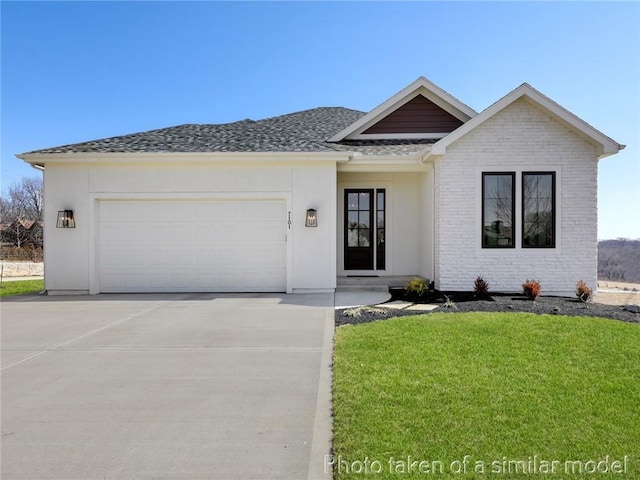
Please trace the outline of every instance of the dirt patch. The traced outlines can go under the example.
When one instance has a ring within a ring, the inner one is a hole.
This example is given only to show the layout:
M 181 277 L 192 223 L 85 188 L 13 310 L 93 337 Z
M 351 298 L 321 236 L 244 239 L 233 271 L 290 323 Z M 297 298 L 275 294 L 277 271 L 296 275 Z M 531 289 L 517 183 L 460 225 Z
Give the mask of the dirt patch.
M 621 282 L 600 280 L 598 283 L 598 292 L 594 298 L 594 302 L 609 305 L 617 305 L 640 304 L 640 284 L 634 283 Z

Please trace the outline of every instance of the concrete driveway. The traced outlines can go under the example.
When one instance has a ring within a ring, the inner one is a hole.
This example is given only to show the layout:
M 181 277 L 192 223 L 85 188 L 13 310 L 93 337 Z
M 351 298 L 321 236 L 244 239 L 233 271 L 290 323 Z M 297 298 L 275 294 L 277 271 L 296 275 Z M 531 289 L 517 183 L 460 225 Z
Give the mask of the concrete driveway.
M 18 297 L 2 302 L 2 440 L 1 479 L 280 479 L 330 478 L 323 473 L 323 460 L 330 447 L 330 367 L 333 331 L 333 295 L 250 295 L 178 294 L 170 295 L 109 295 L 74 297 Z

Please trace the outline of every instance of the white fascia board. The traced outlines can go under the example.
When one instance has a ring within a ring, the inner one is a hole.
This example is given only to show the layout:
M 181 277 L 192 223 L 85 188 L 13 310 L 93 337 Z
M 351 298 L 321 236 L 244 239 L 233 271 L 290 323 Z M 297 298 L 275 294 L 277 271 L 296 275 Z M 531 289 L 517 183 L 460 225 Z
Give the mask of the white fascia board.
M 395 140 L 410 139 L 412 140 L 417 139 L 440 139 L 445 137 L 449 132 L 444 132 L 442 133 L 419 133 L 415 134 L 409 133 L 387 134 L 363 134 L 351 135 L 348 139 L 357 140 L 384 140 L 391 139 Z
M 337 172 L 394 172 L 398 173 L 405 172 L 422 172 L 427 170 L 426 165 L 416 161 L 412 162 L 378 162 L 364 162 L 360 163 L 356 162 L 343 163 L 338 165 Z
M 348 163 L 339 163 L 337 169 L 341 172 L 347 171 L 356 172 L 410 172 L 425 171 L 425 166 L 422 161 L 423 154 L 416 154 L 412 155 L 362 155 L 353 157 Z
M 172 163 L 176 162 L 189 163 L 236 162 L 298 162 L 302 161 L 327 162 L 348 162 L 355 152 L 155 152 L 119 153 L 91 153 L 21 154 L 15 156 L 30 164 L 42 167 L 49 163 L 129 163 L 133 162 L 142 163 Z
M 477 112 L 425 78 L 420 76 L 419 78 L 384 102 L 379 105 L 355 122 L 336 134 L 327 141 L 332 142 L 337 142 L 358 134 L 365 130 L 370 126 L 394 110 L 405 104 L 416 96 L 421 94 L 464 122 L 476 116 Z
M 474 129 L 517 100 L 523 98 L 535 106 L 547 112 L 568 128 L 598 147 L 597 151 L 599 158 L 617 153 L 624 147 L 613 140 L 535 89 L 528 84 L 524 83 L 483 111 L 478 115 L 452 132 L 447 136 L 432 145 L 430 155 L 445 155 L 447 147 Z

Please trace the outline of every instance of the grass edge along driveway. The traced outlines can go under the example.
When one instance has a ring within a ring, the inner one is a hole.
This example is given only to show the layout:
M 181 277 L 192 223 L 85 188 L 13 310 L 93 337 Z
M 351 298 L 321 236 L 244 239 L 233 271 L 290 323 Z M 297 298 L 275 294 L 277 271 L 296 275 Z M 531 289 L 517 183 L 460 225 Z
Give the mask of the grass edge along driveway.
M 458 313 L 408 317 L 338 328 L 336 332 L 333 393 L 334 431 L 334 455 L 325 459 L 326 469 L 333 463 L 334 479 L 371 478 L 561 478 L 565 479 L 640 478 L 640 325 L 595 318 L 537 315 L 520 313 Z
M 0 287 L 0 297 L 5 297 L 25 294 L 34 293 L 38 293 L 44 290 L 44 280 L 40 279 L 35 280 L 27 280 L 7 281 L 3 281 Z

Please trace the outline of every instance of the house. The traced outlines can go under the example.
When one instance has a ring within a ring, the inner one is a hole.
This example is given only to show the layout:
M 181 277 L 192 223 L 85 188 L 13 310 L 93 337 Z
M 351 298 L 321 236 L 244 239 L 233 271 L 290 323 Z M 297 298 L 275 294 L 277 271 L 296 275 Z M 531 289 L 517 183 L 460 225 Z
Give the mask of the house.
M 433 280 L 440 290 L 470 290 L 477 275 L 485 276 L 494 291 L 519 291 L 526 278 L 539 279 L 546 294 L 571 294 L 580 278 L 595 288 L 597 271 L 597 161 L 625 148 L 525 83 L 478 113 L 422 76 L 368 113 L 339 107 L 323 107 L 256 121 L 246 120 L 220 125 L 189 124 L 25 153 L 17 157 L 44 171 L 46 289 L 51 293 L 152 292 L 333 292 L 339 276 L 419 275 Z
M 38 248 L 42 248 L 43 242 L 43 222 L 26 219 L 18 218 L 13 220 L 10 224 L 4 224 L 0 225 L 0 239 L 3 246 L 8 246 Z

